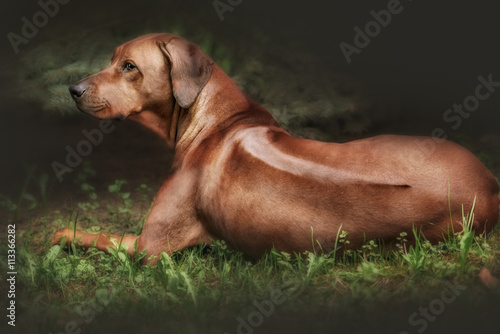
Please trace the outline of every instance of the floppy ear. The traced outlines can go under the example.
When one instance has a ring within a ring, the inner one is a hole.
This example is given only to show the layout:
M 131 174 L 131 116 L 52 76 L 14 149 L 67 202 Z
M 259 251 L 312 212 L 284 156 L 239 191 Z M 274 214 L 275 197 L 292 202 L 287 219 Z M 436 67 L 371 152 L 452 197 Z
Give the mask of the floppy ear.
M 202 88 L 205 86 L 211 74 L 214 62 L 195 44 L 180 38 L 173 38 L 167 43 L 163 42 L 159 42 L 160 48 L 168 60 L 170 65 L 170 73 L 174 97 L 181 107 L 188 108 L 193 104 Z

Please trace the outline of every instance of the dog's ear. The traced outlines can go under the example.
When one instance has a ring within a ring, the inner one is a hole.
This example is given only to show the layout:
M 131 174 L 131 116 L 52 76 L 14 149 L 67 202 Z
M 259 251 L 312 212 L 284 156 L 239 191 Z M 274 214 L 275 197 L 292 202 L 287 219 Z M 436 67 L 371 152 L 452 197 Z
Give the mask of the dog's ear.
M 172 38 L 168 43 L 162 42 L 158 43 L 161 50 L 164 54 L 168 61 L 170 66 L 170 73 L 174 97 L 181 107 L 186 108 L 190 107 L 194 102 L 200 92 L 207 82 L 212 72 L 212 68 L 214 63 L 197 45 L 181 38 Z

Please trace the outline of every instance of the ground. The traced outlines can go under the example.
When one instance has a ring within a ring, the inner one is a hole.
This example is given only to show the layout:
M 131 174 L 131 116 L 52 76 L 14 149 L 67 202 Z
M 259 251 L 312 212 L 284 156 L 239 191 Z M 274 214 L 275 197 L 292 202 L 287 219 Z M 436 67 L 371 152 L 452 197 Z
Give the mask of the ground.
M 362 250 L 336 260 L 332 254 L 308 254 L 298 259 L 289 254 L 273 252 L 258 261 L 253 261 L 219 243 L 212 248 L 198 247 L 180 252 L 171 257 L 163 255 L 157 267 L 141 266 L 122 252 L 104 255 L 94 249 L 84 252 L 76 246 L 67 251 L 49 244 L 55 230 L 76 224 L 78 229 L 89 231 L 109 231 L 115 233 L 139 233 L 153 197 L 168 170 L 171 155 L 161 141 L 135 123 L 129 122 L 114 123 L 115 129 L 70 173 L 63 175 L 60 183 L 52 170 L 53 161 L 64 163 L 67 145 L 74 148 L 84 137 L 81 131 L 99 128 L 99 121 L 84 117 L 65 118 L 37 114 L 36 106 L 11 101 L 13 110 L 3 125 L 4 142 L 18 143 L 11 151 L 11 163 L 3 165 L 4 178 L 2 188 L 2 215 L 16 225 L 16 281 L 17 329 L 23 328 L 29 332 L 58 333 L 115 332 L 136 333 L 158 331 L 181 333 L 312 333 L 349 332 L 438 333 L 455 329 L 460 332 L 488 329 L 497 324 L 500 289 L 499 285 L 487 287 L 494 279 L 481 280 L 478 275 L 485 267 L 493 276 L 500 277 L 500 232 L 498 227 L 490 235 L 473 238 L 467 231 L 459 233 L 445 243 L 433 247 L 423 240 L 419 248 L 407 248 L 401 235 L 401 251 L 382 257 L 376 251 L 376 242 L 368 242 Z M 455 138 L 472 150 L 499 176 L 499 149 L 482 136 L 463 134 Z M 401 133 L 407 131 L 403 126 L 384 125 L 365 136 L 381 132 Z M 6 258 L 2 255 L 2 276 L 6 271 Z M 2 285 L 1 297 L 7 296 L 7 285 Z M 7 245 L 2 243 L 2 253 L 7 254 Z M 340 141 L 354 138 L 339 135 Z M 339 241 L 349 242 L 347 235 Z

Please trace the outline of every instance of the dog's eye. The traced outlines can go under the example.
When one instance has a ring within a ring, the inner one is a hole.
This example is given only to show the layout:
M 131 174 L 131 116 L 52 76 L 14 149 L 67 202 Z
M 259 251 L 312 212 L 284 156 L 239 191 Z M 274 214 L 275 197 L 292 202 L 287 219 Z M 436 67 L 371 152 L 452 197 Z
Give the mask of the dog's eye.
M 131 71 L 137 68 L 134 64 L 128 62 L 123 66 L 123 70 L 126 71 Z

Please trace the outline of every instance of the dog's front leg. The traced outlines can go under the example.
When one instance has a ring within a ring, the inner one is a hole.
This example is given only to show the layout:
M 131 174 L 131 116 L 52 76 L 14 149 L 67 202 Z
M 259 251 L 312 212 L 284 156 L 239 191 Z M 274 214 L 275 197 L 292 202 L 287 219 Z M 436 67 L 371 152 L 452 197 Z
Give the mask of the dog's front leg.
M 134 245 L 138 237 L 129 235 L 121 236 L 108 233 L 102 233 L 94 234 L 78 231 L 71 229 L 58 230 L 50 242 L 54 245 L 59 244 L 64 237 L 66 238 L 66 245 L 68 246 L 73 242 L 74 242 L 86 249 L 87 249 L 93 246 L 100 250 L 108 253 L 108 247 L 117 248 L 115 246 L 124 245 L 130 255 L 134 255 Z
M 143 264 L 149 263 L 151 255 L 155 257 L 150 262 L 154 265 L 158 259 L 160 254 L 164 251 L 169 255 L 178 250 L 204 243 L 205 244 L 211 244 L 211 236 L 206 230 L 195 209 L 197 196 L 196 177 L 188 173 L 183 173 L 178 171 L 175 176 L 171 176 L 164 182 L 157 195 L 145 223 L 141 234 L 137 240 L 138 251 L 146 250 L 147 254 L 142 260 Z
M 202 243 L 209 244 L 211 239 L 195 211 L 195 204 L 196 192 L 194 178 L 190 175 L 185 175 L 179 172 L 169 176 L 160 189 L 144 225 L 141 235 L 137 236 L 128 235 L 122 236 L 105 233 L 94 234 L 66 229 L 58 231 L 52 239 L 52 244 L 57 244 L 61 242 L 62 238 L 66 237 L 66 244 L 70 245 L 73 241 L 85 248 L 94 246 L 98 249 L 108 253 L 108 247 L 116 249 L 117 244 L 125 245 L 129 254 L 133 256 L 145 250 L 147 255 L 141 260 L 143 264 L 156 263 L 162 251 L 171 254 L 175 251 Z M 137 247 L 134 246 L 137 241 Z
M 161 253 L 164 252 L 170 255 L 176 251 L 200 244 L 210 244 L 211 240 L 209 235 L 202 226 L 202 225 L 195 221 L 178 220 L 169 222 L 165 221 L 152 223 L 144 227 L 143 231 L 137 240 L 138 252 L 146 250 L 146 256 L 141 260 L 142 264 L 148 264 L 155 265 L 159 258 Z
M 170 255 L 174 252 L 192 246 L 203 243 L 210 244 L 211 242 L 210 236 L 205 231 L 201 224 L 196 221 L 190 220 L 178 219 L 170 221 L 170 223 L 168 218 L 157 221 L 151 221 L 146 223 L 140 236 L 127 235 L 121 236 L 108 233 L 101 233 L 95 234 L 78 231 L 71 229 L 64 229 L 57 232 L 52 239 L 51 244 L 59 244 L 64 237 L 66 238 L 66 246 L 68 246 L 73 242 L 85 249 L 95 247 L 99 250 L 109 253 L 108 246 L 116 250 L 118 246 L 123 246 L 129 255 L 135 256 L 146 250 L 146 255 L 142 258 L 141 263 L 154 265 L 158 260 L 160 255 L 163 251 Z

